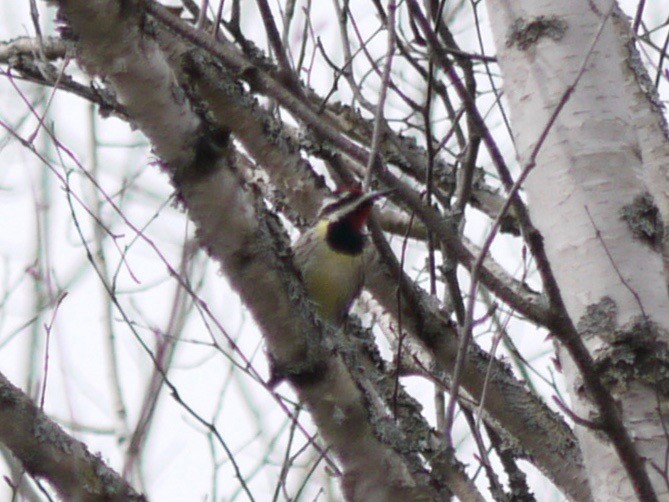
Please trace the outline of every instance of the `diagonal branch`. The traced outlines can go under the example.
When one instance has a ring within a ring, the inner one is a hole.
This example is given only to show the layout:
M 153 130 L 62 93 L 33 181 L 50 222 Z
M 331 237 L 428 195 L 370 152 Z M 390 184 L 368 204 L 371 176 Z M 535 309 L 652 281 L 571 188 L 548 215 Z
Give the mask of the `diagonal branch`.
M 200 243 L 222 266 L 223 271 L 254 316 L 264 336 L 276 372 L 289 380 L 310 412 L 323 437 L 343 464 L 343 490 L 350 499 L 388 499 L 397 494 L 413 498 L 423 493 L 435 496 L 424 473 L 413 471 L 406 457 L 375 427 L 367 401 L 341 358 L 326 343 L 325 330 L 316 320 L 293 265 L 289 246 L 281 223 L 266 210 L 261 199 L 246 187 L 237 170 L 226 132 L 202 120 L 180 93 L 169 63 L 155 43 L 141 32 L 142 14 L 137 3 L 92 2 L 61 2 L 61 8 L 77 38 L 80 62 L 89 73 L 103 75 L 112 86 L 135 122 L 150 139 L 179 192 L 182 201 L 196 225 Z
M 65 500 L 97 501 L 102 500 L 125 501 L 141 501 L 146 500 L 103 462 L 99 456 L 91 454 L 83 443 L 71 437 L 49 418 L 19 389 L 12 384 L 4 375 L 0 373 L 0 440 L 21 462 L 24 468 L 32 475 L 47 480 Z
M 587 499 L 587 487 L 580 455 L 573 435 L 556 414 L 552 412 L 510 375 L 504 365 L 488 357 L 477 348 L 469 352 L 465 379 L 468 393 L 480 397 L 489 365 L 493 364 L 492 396 L 486 399 L 487 413 L 500 429 L 525 446 L 537 465 L 564 491 L 581 500 Z M 298 211 L 298 217 L 312 219 L 317 205 L 304 196 L 319 189 L 315 180 L 293 144 L 281 132 L 281 126 L 277 123 L 236 85 L 228 71 L 217 67 L 215 62 L 195 53 L 189 53 L 186 68 L 196 77 L 199 95 L 204 99 L 218 122 L 230 130 L 257 162 L 265 168 L 270 179 L 284 191 L 290 206 Z M 423 293 L 417 293 L 419 308 L 404 309 L 404 327 L 412 332 L 432 352 L 442 371 L 452 371 L 457 352 L 457 341 L 449 324 L 428 306 L 432 303 Z M 469 267 L 475 259 L 479 251 L 471 244 L 461 243 L 456 234 L 437 212 L 425 206 L 414 191 L 402 183 L 400 196 L 403 200 L 409 200 L 432 226 L 451 239 L 460 259 Z M 512 294 L 522 298 L 520 310 L 539 319 L 545 319 L 546 308 L 540 296 L 519 286 L 515 289 L 508 286 L 508 275 L 489 264 L 491 272 L 486 276 L 487 284 L 498 284 L 494 289 L 508 291 L 502 298 Z M 378 259 L 370 260 L 367 284 L 378 300 L 391 312 L 397 312 L 395 293 L 397 283 Z M 517 409 L 526 410 L 521 421 Z M 179 52 L 172 46 L 167 52 L 174 54 Z M 533 425 L 529 428 L 524 420 L 531 420 Z M 556 455 L 557 450 L 561 452 L 562 458 Z

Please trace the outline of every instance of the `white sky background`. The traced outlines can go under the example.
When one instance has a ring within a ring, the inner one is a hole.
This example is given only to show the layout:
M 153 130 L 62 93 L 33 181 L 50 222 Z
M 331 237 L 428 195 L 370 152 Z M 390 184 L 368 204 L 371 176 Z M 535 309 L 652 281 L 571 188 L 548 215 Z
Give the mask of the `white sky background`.
M 103 319 L 107 298 L 88 260 L 76 230 L 61 181 L 35 157 L 1 129 L 0 140 L 0 370 L 25 391 L 30 361 L 34 364 L 32 396 L 40 396 L 44 379 L 46 324 L 51 323 L 45 410 L 63 424 L 74 424 L 97 432 L 67 429 L 120 471 L 123 459 L 116 437 L 107 433 L 115 426 Z M 151 348 L 166 330 L 176 286 L 162 259 L 178 270 L 184 240 L 192 238 L 192 227 L 182 212 L 168 203 L 172 187 L 155 164 L 144 137 L 118 120 L 96 117 L 99 182 L 106 194 L 122 207 L 123 214 L 155 244 L 162 256 L 136 234 L 108 204 L 103 204 L 102 220 L 119 237 L 105 240 L 108 270 L 118 271 L 118 299 L 144 342 Z M 209 345 L 213 335 L 227 354 L 235 356 L 219 330 L 194 310 L 189 316 L 170 377 L 185 402 L 206 420 L 213 420 L 246 477 L 256 471 L 248 485 L 256 500 L 271 500 L 289 436 L 290 420 L 261 386 L 239 370 L 232 371 L 228 359 Z M 205 431 L 164 389 L 143 460 L 144 490 L 152 501 L 211 500 L 245 499 L 223 450 L 216 444 L 215 465 Z M 200 251 L 195 259 L 191 279 L 221 325 L 265 379 L 268 372 L 260 337 L 250 318 L 211 261 Z M 80 99 L 59 91 L 50 105 L 46 120 L 58 138 L 88 170 L 92 167 L 92 132 L 90 106 Z M 152 362 L 115 309 L 112 326 L 116 337 L 122 388 L 132 428 L 137 417 Z M 551 378 L 551 343 L 532 326 L 512 320 L 508 329 L 526 357 L 543 376 Z M 71 168 L 70 188 L 91 207 L 95 191 L 72 159 L 60 158 L 49 136 L 40 131 L 34 143 L 61 177 Z M 0 79 L 0 119 L 27 138 L 38 124 L 6 77 Z M 34 34 L 27 1 L 0 3 L 0 41 Z M 312 11 L 313 29 L 335 61 L 341 62 L 339 32 L 331 2 L 315 2 Z M 469 3 L 465 2 L 453 32 L 463 49 L 478 52 Z M 512 272 L 522 273 L 518 242 L 501 237 L 492 252 Z M 425 406 L 427 418 L 434 424 L 433 387 L 422 380 L 413 378 L 402 381 Z M 254 2 L 242 2 L 243 29 L 263 48 L 264 30 L 256 14 Z M 322 96 L 328 93 L 333 75 L 317 56 L 310 83 Z M 38 287 L 53 299 L 64 291 L 68 292 L 56 312 L 54 302 L 41 309 L 36 307 L 34 274 L 38 269 L 45 273 Z M 350 2 L 357 5 L 356 18 L 363 33 L 377 28 L 377 21 L 370 2 Z M 455 435 L 464 441 L 458 457 L 473 469 L 478 465 L 464 423 L 457 423 Z M 307 469 L 292 472 L 289 485 L 290 496 L 294 496 L 315 454 L 309 449 L 296 460 Z M 534 475 L 529 481 L 540 500 L 560 500 L 543 478 Z M 468 217 L 467 234 L 479 242 L 487 229 L 484 219 L 472 212 Z M 421 102 L 423 90 L 411 88 L 410 73 L 398 67 L 394 70 L 403 90 Z M 33 102 L 52 91 L 17 81 L 21 93 Z M 75 210 L 86 238 L 93 238 L 93 221 L 76 201 Z M 663 2 L 648 2 L 645 19 L 654 20 L 668 15 Z M 497 135 L 507 162 L 516 165 L 508 134 Z M 416 272 L 423 267 L 425 257 L 413 250 L 406 267 Z M 375 54 L 385 54 L 386 34 L 382 31 L 369 46 Z M 42 30 L 52 32 L 53 10 L 46 11 L 40 1 Z M 398 99 L 390 92 L 386 116 L 397 116 Z M 292 39 L 298 44 L 304 18 L 297 13 Z M 313 500 L 323 483 L 312 483 L 303 500 Z M 487 55 L 494 54 L 484 19 L 482 26 Z M 350 104 L 351 95 L 342 82 L 338 98 Z M 555 391 L 535 377 L 534 384 L 549 396 Z M 298 430 L 291 453 L 296 453 L 305 441 Z M 11 496 L 6 484 L 0 482 L 0 501 Z M 368 98 L 375 102 L 377 84 L 370 82 Z M 42 266 L 35 268 L 39 234 Z M 30 351 L 32 336 L 39 340 L 37 354 Z M 292 396 L 285 383 L 277 389 L 281 395 Z M 320 466 L 313 479 L 328 479 Z M 488 167 L 484 148 L 478 164 Z M 313 430 L 304 412 L 300 422 Z M 359 76 L 364 70 L 364 57 L 356 69 Z M 435 128 L 446 131 L 448 124 L 437 122 Z M 9 473 L 0 459 L 0 475 Z M 478 340 L 489 348 L 489 335 Z M 123 265 L 119 249 L 128 252 Z M 493 117 L 489 124 L 500 125 L 502 121 Z M 478 101 L 485 113 L 486 97 Z M 636 4 L 629 1 L 628 12 L 633 12 Z M 479 477 L 484 493 L 487 480 Z M 664 29 L 656 37 L 662 44 Z M 465 288 L 468 278 L 460 274 Z M 35 107 L 43 114 L 44 104 Z M 401 19 L 407 10 L 399 8 Z

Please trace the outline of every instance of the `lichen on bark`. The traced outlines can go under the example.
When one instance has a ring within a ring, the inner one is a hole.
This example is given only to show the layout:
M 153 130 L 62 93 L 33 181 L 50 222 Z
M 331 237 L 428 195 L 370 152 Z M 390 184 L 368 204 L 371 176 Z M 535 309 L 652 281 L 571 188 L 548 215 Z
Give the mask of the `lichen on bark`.
M 601 343 L 594 351 L 595 368 L 605 383 L 610 386 L 626 388 L 631 382 L 640 382 L 653 387 L 663 395 L 669 396 L 669 350 L 661 340 L 666 338 L 660 326 L 644 315 L 635 316 L 622 325 L 618 325 L 618 308 L 612 298 L 605 296 L 599 302 L 589 305 L 577 325 L 579 332 L 588 339 L 598 338 Z
M 506 38 L 506 43 L 507 47 L 512 47 L 516 46 L 519 50 L 524 51 L 537 44 L 537 42 L 543 38 L 549 38 L 554 41 L 561 40 L 568 27 L 567 21 L 557 16 L 545 16 L 541 15 L 529 20 L 522 17 L 517 18 L 513 23 L 510 28 Z
M 664 224 L 659 210 L 652 196 L 649 192 L 644 192 L 633 199 L 631 203 L 623 206 L 620 211 L 621 217 L 627 224 L 634 236 L 642 242 L 649 245 L 656 250 L 661 250 L 664 236 Z

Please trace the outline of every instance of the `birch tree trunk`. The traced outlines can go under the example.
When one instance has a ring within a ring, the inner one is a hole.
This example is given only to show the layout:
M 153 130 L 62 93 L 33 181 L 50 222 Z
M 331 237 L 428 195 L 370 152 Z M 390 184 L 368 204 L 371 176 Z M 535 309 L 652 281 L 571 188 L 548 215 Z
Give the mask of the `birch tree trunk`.
M 666 461 L 667 351 L 669 340 L 669 304 L 663 260 L 664 225 L 669 218 L 667 199 L 667 129 L 655 95 L 633 45 L 629 21 L 611 2 L 489 0 L 487 4 L 504 79 L 505 96 L 509 101 L 520 165 L 525 166 L 545 129 L 549 132 L 536 157 L 536 165 L 525 183 L 532 220 L 544 237 L 546 249 L 568 313 L 595 361 L 597 371 L 619 405 L 623 420 L 645 465 L 659 499 L 669 496 L 666 481 L 661 475 Z M 593 495 L 599 500 L 635 500 L 634 491 L 612 445 L 600 432 L 582 424 L 576 427 Z M 598 422 L 591 396 L 584 390 L 583 377 L 569 354 L 562 346 L 559 351 L 575 415 L 589 422 Z M 568 100 L 552 125 L 548 125 L 551 116 L 563 100 Z M 567 91 L 577 81 L 572 94 Z

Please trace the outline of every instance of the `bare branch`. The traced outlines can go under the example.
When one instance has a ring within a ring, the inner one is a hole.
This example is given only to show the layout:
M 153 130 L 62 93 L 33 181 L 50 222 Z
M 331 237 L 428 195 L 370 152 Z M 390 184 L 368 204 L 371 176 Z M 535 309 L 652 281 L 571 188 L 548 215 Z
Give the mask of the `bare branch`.
M 74 500 L 95 501 L 100 499 L 113 500 L 146 500 L 143 496 L 137 493 L 98 457 L 91 454 L 83 443 L 72 438 L 35 406 L 31 400 L 10 382 L 4 375 L 0 374 L 0 439 L 22 463 L 25 469 L 34 476 L 47 480 L 65 500 Z

